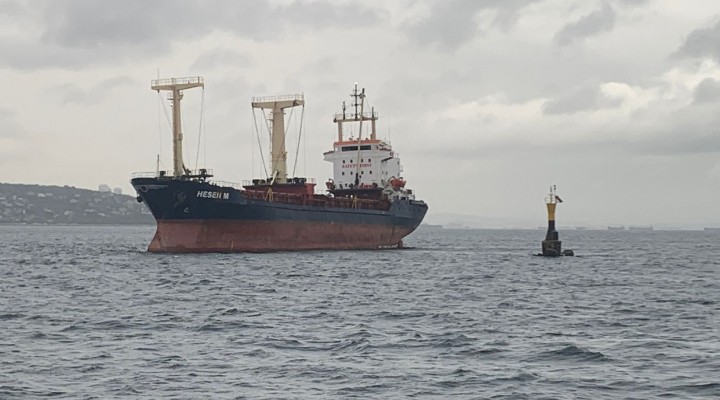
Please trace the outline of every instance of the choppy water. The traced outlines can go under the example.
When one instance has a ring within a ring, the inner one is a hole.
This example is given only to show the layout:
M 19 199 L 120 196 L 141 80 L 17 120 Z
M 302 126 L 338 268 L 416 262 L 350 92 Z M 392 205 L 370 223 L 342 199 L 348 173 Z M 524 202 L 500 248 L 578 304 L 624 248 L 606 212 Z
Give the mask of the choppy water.
M 544 231 L 420 230 L 405 241 L 411 250 L 200 255 L 154 255 L 143 251 L 151 236 L 152 227 L 70 227 L 0 226 L 0 398 L 186 398 L 190 399 L 257 398 L 506 398 L 510 399 L 617 398 L 720 398 L 720 232 L 560 232 L 566 248 L 572 248 L 583 257 L 555 259 L 534 258 Z

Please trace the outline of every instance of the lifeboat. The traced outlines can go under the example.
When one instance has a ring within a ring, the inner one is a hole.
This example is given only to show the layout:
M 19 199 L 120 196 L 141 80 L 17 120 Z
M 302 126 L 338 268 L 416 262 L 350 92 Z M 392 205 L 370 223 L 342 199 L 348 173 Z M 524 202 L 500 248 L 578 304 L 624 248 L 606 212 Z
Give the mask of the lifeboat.
M 400 178 L 394 178 L 394 177 L 390 179 L 390 185 L 394 188 L 404 188 L 405 184 L 406 186 L 406 182 L 404 179 Z

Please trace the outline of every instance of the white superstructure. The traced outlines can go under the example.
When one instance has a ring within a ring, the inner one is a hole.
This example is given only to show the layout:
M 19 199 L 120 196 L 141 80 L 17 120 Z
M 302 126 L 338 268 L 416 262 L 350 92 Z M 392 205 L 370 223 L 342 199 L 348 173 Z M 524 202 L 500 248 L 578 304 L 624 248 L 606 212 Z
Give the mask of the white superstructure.
M 336 141 L 333 145 L 333 150 L 324 153 L 324 159 L 333 163 L 333 179 L 336 189 L 347 189 L 369 187 L 378 187 L 382 188 L 387 187 L 391 179 L 397 179 L 401 177 L 402 169 L 398 155 L 393 152 L 392 148 L 387 142 L 375 139 Z
M 334 120 L 338 127 L 337 137 L 332 150 L 324 153 L 324 159 L 333 163 L 333 177 L 331 182 L 335 189 L 351 189 L 401 187 L 405 185 L 401 177 L 403 171 L 398 154 L 393 151 L 391 145 L 386 141 L 377 139 L 376 130 L 377 113 L 373 110 L 369 113 L 364 113 L 364 89 L 358 94 L 357 83 L 352 96 L 355 102 L 350 106 L 354 107 L 354 112 L 347 114 L 345 105 L 343 102 L 343 113 L 335 115 Z M 343 135 L 343 123 L 359 123 L 358 137 L 345 139 Z M 370 137 L 366 139 L 362 139 L 362 127 L 364 121 L 369 121 L 371 125 Z

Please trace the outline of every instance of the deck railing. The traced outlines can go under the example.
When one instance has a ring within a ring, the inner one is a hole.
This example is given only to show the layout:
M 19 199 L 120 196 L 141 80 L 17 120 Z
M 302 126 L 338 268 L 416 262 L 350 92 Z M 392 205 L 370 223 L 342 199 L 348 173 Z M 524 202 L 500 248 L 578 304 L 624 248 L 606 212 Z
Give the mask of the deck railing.
M 199 169 L 197 170 L 190 170 L 188 174 L 184 174 L 180 176 L 176 177 L 173 175 L 173 171 L 165 171 L 165 170 L 149 172 L 136 172 L 131 174 L 131 178 L 159 178 L 159 177 L 171 179 L 186 179 L 188 176 L 193 177 L 200 177 L 204 176 L 210 178 L 213 174 L 213 169 Z
M 265 96 L 261 97 L 253 97 L 251 101 L 254 103 L 272 102 L 289 101 L 299 101 L 304 100 L 304 94 L 293 94 L 291 95 Z
M 261 185 L 265 185 L 269 183 L 270 179 L 256 179 L 252 180 L 243 180 L 242 183 L 243 186 L 250 186 L 259 184 Z M 303 178 L 305 179 L 304 183 L 309 183 L 316 184 L 316 178 Z M 288 178 L 288 182 L 286 183 L 292 183 L 292 178 Z
M 218 186 L 226 187 L 230 187 L 235 189 L 237 190 L 241 190 L 243 189 L 243 185 L 239 183 L 223 181 L 213 180 L 209 182 L 211 183 L 210 184 Z
M 340 113 L 334 114 L 334 121 L 360 121 L 360 113 L 358 112 L 357 116 L 353 113 L 346 112 L 345 114 Z M 378 112 L 363 112 L 362 115 L 363 120 L 378 119 Z
M 194 77 L 187 77 L 175 78 L 161 79 L 151 80 L 151 86 L 162 86 L 179 85 L 200 84 L 204 83 L 203 77 L 196 76 Z

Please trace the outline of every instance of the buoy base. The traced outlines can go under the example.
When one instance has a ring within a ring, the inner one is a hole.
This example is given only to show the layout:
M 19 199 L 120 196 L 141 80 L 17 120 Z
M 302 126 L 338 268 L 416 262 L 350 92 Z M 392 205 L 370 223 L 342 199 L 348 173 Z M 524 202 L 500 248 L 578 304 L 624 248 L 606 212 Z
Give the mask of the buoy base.
M 573 250 L 562 250 L 561 246 L 562 242 L 558 240 L 543 240 L 542 243 L 542 253 L 538 254 L 538 256 L 551 257 L 570 256 L 574 256 Z
M 562 242 L 559 240 L 543 240 L 542 243 L 542 255 L 548 257 L 557 257 L 562 255 L 562 251 L 561 246 Z

